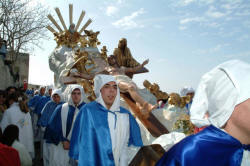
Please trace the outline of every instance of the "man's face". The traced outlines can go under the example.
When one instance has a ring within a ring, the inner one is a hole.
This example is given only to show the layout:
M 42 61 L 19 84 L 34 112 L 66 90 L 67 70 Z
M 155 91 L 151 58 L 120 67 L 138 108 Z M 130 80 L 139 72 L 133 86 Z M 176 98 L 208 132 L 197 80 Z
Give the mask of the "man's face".
M 49 96 L 51 96 L 52 92 L 52 89 L 49 89 L 48 94 L 49 92 Z
M 77 89 L 73 90 L 71 94 L 72 100 L 75 105 L 79 104 L 79 103 L 81 99 L 81 93 L 80 89 Z
M 109 65 L 113 66 L 114 65 L 116 64 L 116 59 L 114 57 L 110 57 L 109 59 L 108 57 L 108 61 Z
M 188 92 L 186 96 L 189 96 L 190 98 L 190 100 L 192 100 L 194 96 L 194 93 L 192 92 L 189 93 Z
M 237 128 L 241 130 L 241 132 L 243 131 L 244 133 L 250 135 L 250 119 L 249 121 L 250 115 L 250 99 L 247 100 L 237 105 L 234 110 L 230 118 L 231 121 L 232 119 L 232 121 L 237 127 Z
M 45 88 L 41 88 L 40 90 L 40 94 L 43 95 L 45 94 Z
M 52 97 L 53 101 L 58 104 L 60 101 L 61 100 L 59 95 L 58 94 L 54 94 Z
M 16 90 L 14 88 L 10 88 L 12 89 L 9 89 L 8 93 L 9 95 L 15 93 Z
M 102 87 L 100 91 L 104 102 L 109 110 L 110 106 L 111 107 L 116 97 L 117 93 L 117 86 L 116 82 L 112 82 L 114 81 L 106 83 L 103 87 Z
M 4 104 L 5 100 L 6 100 L 4 96 L 2 95 L 0 95 L 0 104 Z

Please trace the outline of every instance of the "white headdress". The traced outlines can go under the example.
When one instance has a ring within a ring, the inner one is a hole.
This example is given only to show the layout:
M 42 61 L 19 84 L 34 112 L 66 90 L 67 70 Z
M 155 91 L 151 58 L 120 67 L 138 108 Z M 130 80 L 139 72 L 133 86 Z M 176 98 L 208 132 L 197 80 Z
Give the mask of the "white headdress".
M 79 104 L 83 102 L 83 101 L 87 103 L 88 101 L 88 100 L 85 95 L 83 90 L 82 86 L 81 86 L 77 84 L 70 84 L 72 85 L 68 85 L 65 90 L 64 93 L 65 97 L 65 101 L 68 102 L 69 105 L 74 105 L 72 99 L 71 94 L 75 89 L 79 89 L 81 93 L 81 99 L 79 103 Z
M 51 96 L 55 95 L 56 94 L 60 96 L 60 99 L 62 102 L 63 98 L 62 94 L 61 89 L 54 89 L 52 92 Z
M 190 86 L 186 86 L 182 88 L 180 92 L 181 97 L 182 96 L 186 96 L 188 93 L 194 93 L 195 92 L 193 88 Z
M 49 96 L 49 90 L 51 89 L 53 92 L 53 85 L 49 85 L 45 87 L 45 96 Z
M 94 91 L 97 98 L 96 101 L 102 105 L 106 108 L 106 106 L 102 98 L 100 90 L 101 90 L 101 89 L 106 83 L 111 82 L 116 82 L 117 85 L 116 79 L 113 76 L 109 75 L 99 74 L 95 76 L 94 81 Z M 109 110 L 112 111 L 119 111 L 120 109 L 120 92 L 118 86 L 117 89 L 117 94 L 113 104 Z
M 191 118 L 192 123 L 199 127 L 200 127 L 212 124 L 220 129 L 227 122 L 231 115 L 236 105 L 241 103 L 250 98 L 250 65 L 244 62 L 237 60 L 232 60 L 219 65 L 206 74 L 202 77 L 193 100 L 190 112 Z M 207 111 L 209 113 L 209 117 L 207 119 L 203 117 Z

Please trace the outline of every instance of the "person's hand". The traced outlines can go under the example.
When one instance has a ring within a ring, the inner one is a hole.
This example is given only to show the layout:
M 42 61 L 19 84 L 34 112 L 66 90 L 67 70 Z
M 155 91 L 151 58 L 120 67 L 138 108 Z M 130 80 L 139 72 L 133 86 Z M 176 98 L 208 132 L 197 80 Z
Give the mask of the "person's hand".
M 148 59 L 146 60 L 142 63 L 142 66 L 146 65 L 147 63 L 148 65 L 149 59 Z
M 77 71 L 78 72 L 71 72 L 71 76 L 76 77 L 81 77 L 81 73 Z
M 69 150 L 70 145 L 69 141 L 64 141 L 62 142 L 64 150 Z

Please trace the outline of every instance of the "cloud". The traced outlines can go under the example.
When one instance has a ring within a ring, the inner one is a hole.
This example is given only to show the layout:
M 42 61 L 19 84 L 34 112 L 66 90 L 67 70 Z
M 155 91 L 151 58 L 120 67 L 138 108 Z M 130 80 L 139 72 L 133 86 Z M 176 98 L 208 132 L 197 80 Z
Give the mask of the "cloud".
M 209 5 L 215 2 L 215 0 L 169 0 L 165 2 L 167 2 L 167 3 L 174 7 L 185 7 L 189 5 L 195 5 L 204 6 Z
M 116 12 L 117 14 L 118 8 L 114 6 L 108 6 L 106 9 L 106 14 L 107 16 L 111 16 L 115 14 Z
M 201 3 L 205 5 L 211 4 L 215 1 L 213 0 L 200 0 L 200 4 Z
M 118 28 L 128 29 L 137 28 L 141 28 L 145 26 L 143 25 L 141 25 L 137 23 L 134 19 L 140 15 L 145 13 L 145 10 L 143 8 L 139 9 L 139 10 L 132 13 L 131 15 L 127 16 L 124 17 L 119 20 L 116 21 L 111 24 Z
M 117 0 L 117 3 L 120 4 L 124 2 L 124 0 Z
M 189 5 L 191 3 L 195 2 L 197 0 L 184 0 L 183 3 L 185 5 Z
M 153 25 L 153 27 L 158 29 L 162 29 L 164 27 L 162 25 L 156 24 L 157 25 Z
M 225 47 L 227 47 L 231 44 L 226 43 L 224 44 L 219 44 L 214 47 L 206 49 L 200 49 L 193 51 L 193 53 L 198 55 L 202 55 L 207 54 L 205 55 L 209 54 L 213 54 L 219 51 Z
M 184 26 L 179 26 L 179 30 L 184 30 L 188 28 Z
M 204 21 L 204 18 L 202 17 L 195 17 L 191 18 L 187 18 L 180 20 L 180 24 L 186 24 L 190 22 L 200 22 Z
M 250 36 L 247 34 L 243 34 L 245 35 L 240 36 L 237 40 L 241 42 L 245 42 L 245 41 L 250 39 Z
M 250 12 L 249 9 L 244 9 L 246 10 L 242 10 L 236 13 L 235 15 L 238 16 L 250 16 Z
M 227 15 L 228 14 L 217 11 L 215 7 L 211 6 L 207 12 L 206 13 L 207 16 L 214 18 L 219 18 L 223 17 Z
M 208 23 L 207 26 L 214 28 L 216 28 L 220 27 L 220 24 L 215 22 L 210 22 L 212 23 Z
M 250 57 L 250 51 L 246 51 L 244 52 L 233 54 L 228 54 L 223 57 L 230 58 L 239 58 Z

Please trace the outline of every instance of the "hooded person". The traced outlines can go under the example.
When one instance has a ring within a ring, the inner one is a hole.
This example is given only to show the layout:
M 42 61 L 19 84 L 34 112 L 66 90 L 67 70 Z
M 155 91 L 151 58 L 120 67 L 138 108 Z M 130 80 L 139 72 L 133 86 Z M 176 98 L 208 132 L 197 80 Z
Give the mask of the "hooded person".
M 70 145 L 70 150 L 69 154 L 71 158 L 78 160 L 78 166 L 89 165 L 112 165 L 121 166 L 128 165 L 128 146 L 132 145 L 137 146 L 143 146 L 142 142 L 139 126 L 133 116 L 129 112 L 129 111 L 122 107 L 120 107 L 120 92 L 115 78 L 110 75 L 106 75 L 100 74 L 95 76 L 94 81 L 94 91 L 97 98 L 96 100 L 92 102 L 85 105 L 81 110 L 81 114 L 78 115 L 73 131 L 73 135 L 74 137 Z
M 38 112 L 37 107 L 36 107 L 41 97 L 44 96 L 46 88 L 45 86 L 40 86 L 39 91 L 38 89 L 39 93 L 29 100 L 28 105 L 30 109 L 32 112 L 36 113 Z
M 198 127 L 209 126 L 197 134 L 188 137 L 177 144 L 167 152 L 164 155 L 157 164 L 162 166 L 171 165 L 171 166 L 178 165 L 186 166 L 190 165 L 195 166 L 201 165 L 206 166 L 210 165 L 217 166 L 246 166 L 250 164 L 250 123 L 249 119 L 250 115 L 250 65 L 238 60 L 233 60 L 220 64 L 202 77 L 194 98 L 190 113 L 192 123 Z
M 43 109 L 47 102 L 51 101 L 51 94 L 53 93 L 53 89 L 52 86 L 47 86 L 45 92 L 45 94 L 40 98 L 36 107 L 37 111 L 35 113 L 39 115 L 39 119 L 40 119 L 41 113 Z
M 72 131 L 77 115 L 85 104 L 84 100 L 87 99 L 82 95 L 84 95 L 83 88 L 79 85 L 69 85 L 66 89 L 65 91 L 69 93 L 65 94 L 68 96 L 68 100 L 66 103 L 57 106 L 50 119 L 45 132 L 45 138 L 47 143 L 52 143 L 57 146 L 54 150 L 54 152 L 52 156 L 51 165 L 52 165 L 62 166 L 69 165 L 69 158 L 68 154 L 69 146 L 71 139 Z
M 43 109 L 47 102 L 51 100 L 52 86 L 45 86 L 47 87 L 42 87 L 46 89 L 45 90 L 44 95 L 40 96 L 36 99 L 36 103 L 35 108 L 33 112 L 36 115 L 33 115 L 35 120 L 33 125 L 37 125 L 33 127 L 35 128 L 35 130 L 34 134 L 35 138 L 35 140 L 41 142 L 40 144 L 41 146 L 40 151 L 41 149 L 41 154 L 43 154 L 43 138 L 44 132 L 40 127 L 38 124 L 39 120 L 40 122 L 41 113 Z
M 57 89 L 53 90 L 53 91 L 51 95 L 52 96 L 52 100 L 48 101 L 41 112 L 41 116 L 38 122 L 38 125 L 44 127 L 46 127 L 47 126 L 51 116 L 53 112 L 57 106 L 63 103 L 62 101 L 63 97 L 62 94 L 61 89 Z
M 52 100 L 48 101 L 44 107 L 41 113 L 41 116 L 39 120 L 38 121 L 38 126 L 40 126 L 42 127 L 42 131 L 44 131 L 47 126 L 50 119 L 57 106 L 63 104 L 62 99 L 63 98 L 62 94 L 61 89 L 54 89 L 51 95 L 52 96 Z M 52 146 L 51 143 L 46 143 L 46 141 L 42 141 L 43 143 L 43 158 L 44 166 L 45 166 L 49 165 L 52 148 L 50 147 Z M 42 136 L 43 138 L 47 136 L 43 135 L 46 133 L 43 133 Z
M 37 121 L 38 123 L 39 116 L 38 116 L 41 109 L 39 105 L 40 105 L 39 103 L 42 97 L 44 96 L 46 88 L 45 86 L 40 86 L 39 90 L 39 94 L 35 95 L 34 97 L 30 99 L 28 103 L 28 107 L 29 107 L 31 111 L 30 112 L 32 121 L 32 125 L 34 136 L 34 141 L 36 142 L 41 140 L 41 133 L 39 127 L 37 125 Z
M 194 90 L 191 86 L 184 86 L 186 87 L 182 88 L 180 92 L 181 96 L 181 97 L 188 96 L 190 99 L 189 103 L 185 104 L 187 105 L 185 106 L 188 112 L 187 112 L 189 115 L 190 109 L 192 104 L 195 91 Z

